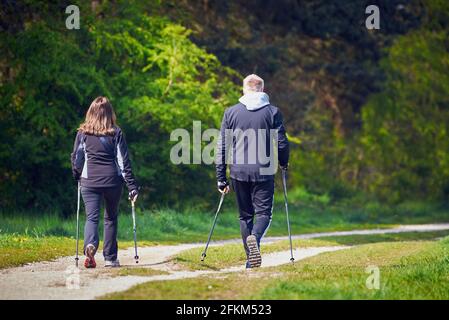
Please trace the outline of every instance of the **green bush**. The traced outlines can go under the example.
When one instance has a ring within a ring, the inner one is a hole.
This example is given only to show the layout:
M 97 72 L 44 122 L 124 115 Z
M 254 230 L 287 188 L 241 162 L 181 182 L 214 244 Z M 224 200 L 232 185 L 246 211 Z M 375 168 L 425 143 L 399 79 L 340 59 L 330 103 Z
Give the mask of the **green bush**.
M 2 109 L 0 120 L 0 194 L 1 208 L 54 209 L 67 215 L 74 212 L 76 191 L 70 170 L 70 156 L 76 131 L 91 101 L 98 95 L 108 96 L 116 110 L 119 125 L 123 128 L 130 146 L 135 173 L 142 187 L 141 205 L 172 204 L 194 203 L 212 194 L 210 186 L 214 185 L 212 167 L 205 169 L 199 166 L 175 166 L 170 163 L 169 156 L 171 145 L 169 141 L 170 131 L 176 128 L 191 128 L 193 119 L 202 121 L 204 127 L 218 127 L 224 108 L 234 102 L 239 91 L 232 81 L 236 73 L 222 66 L 215 57 L 197 46 L 189 38 L 191 31 L 162 17 L 156 12 L 150 15 L 145 12 L 148 7 L 136 1 L 103 2 L 100 9 L 105 17 L 97 17 L 87 3 L 80 5 L 82 21 L 80 30 L 67 30 L 62 22 L 67 18 L 55 3 L 26 1 L 21 9 L 33 14 L 33 19 L 26 20 L 26 25 L 18 25 L 16 30 L 0 34 L 1 59 L 7 64 L 6 73 L 9 77 L 0 77 L 0 102 Z

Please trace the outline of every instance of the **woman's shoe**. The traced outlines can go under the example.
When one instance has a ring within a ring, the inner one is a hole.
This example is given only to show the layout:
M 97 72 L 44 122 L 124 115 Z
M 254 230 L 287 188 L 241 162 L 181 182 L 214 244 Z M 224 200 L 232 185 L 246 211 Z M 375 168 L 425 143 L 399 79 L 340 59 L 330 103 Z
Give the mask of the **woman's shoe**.
M 96 266 L 96 262 L 94 257 L 95 253 L 95 246 L 91 244 L 88 244 L 86 247 L 85 252 L 86 258 L 84 264 L 85 268 L 95 268 Z
M 109 267 L 113 268 L 120 267 L 120 263 L 118 259 L 111 261 L 105 260 L 105 267 Z

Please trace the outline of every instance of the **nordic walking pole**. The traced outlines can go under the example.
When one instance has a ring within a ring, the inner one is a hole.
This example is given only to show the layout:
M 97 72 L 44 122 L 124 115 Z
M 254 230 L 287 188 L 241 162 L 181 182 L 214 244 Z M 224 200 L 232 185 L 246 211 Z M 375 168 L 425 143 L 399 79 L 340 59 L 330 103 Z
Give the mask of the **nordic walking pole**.
M 79 251 L 79 222 L 80 204 L 80 181 L 78 181 L 77 196 L 77 214 L 76 233 L 76 254 L 75 261 L 76 267 L 78 267 L 79 257 L 78 255 Z
M 203 262 L 206 256 L 206 254 L 211 238 L 213 232 L 216 224 L 217 218 L 223 202 L 225 196 L 225 192 L 222 192 L 218 207 L 216 212 L 215 215 L 212 227 L 210 231 L 206 245 L 204 250 L 201 256 L 201 261 Z
M 288 230 L 289 239 L 290 245 L 290 250 L 291 256 L 290 261 L 293 262 L 295 260 L 293 256 L 292 241 L 289 216 L 288 206 L 287 193 L 286 174 L 287 170 L 286 169 L 282 169 L 282 174 L 283 188 L 285 205 L 286 215 Z
M 137 244 L 136 229 L 136 225 L 135 208 L 135 200 L 131 200 L 132 210 L 133 228 L 134 239 L 135 255 L 134 257 L 136 264 L 139 263 L 139 257 L 137 251 Z

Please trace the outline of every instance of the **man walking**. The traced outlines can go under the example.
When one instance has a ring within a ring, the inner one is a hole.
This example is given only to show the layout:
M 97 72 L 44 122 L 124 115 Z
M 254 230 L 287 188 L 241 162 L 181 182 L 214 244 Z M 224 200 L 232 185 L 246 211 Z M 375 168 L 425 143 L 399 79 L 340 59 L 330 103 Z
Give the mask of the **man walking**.
M 274 191 L 274 177 L 277 168 L 274 154 L 273 139 L 277 148 L 277 159 L 282 170 L 286 170 L 288 166 L 289 150 L 289 145 L 280 111 L 277 107 L 271 105 L 267 94 L 263 92 L 264 88 L 264 80 L 258 76 L 253 74 L 246 77 L 243 81 L 243 96 L 239 99 L 239 103 L 227 109 L 224 114 L 217 149 L 216 170 L 218 190 L 223 193 L 229 193 L 229 185 L 226 175 L 227 164 L 229 163 L 230 169 L 231 186 L 235 192 L 239 210 L 240 228 L 243 242 L 247 257 L 246 268 L 252 268 L 261 266 L 260 242 L 271 222 Z

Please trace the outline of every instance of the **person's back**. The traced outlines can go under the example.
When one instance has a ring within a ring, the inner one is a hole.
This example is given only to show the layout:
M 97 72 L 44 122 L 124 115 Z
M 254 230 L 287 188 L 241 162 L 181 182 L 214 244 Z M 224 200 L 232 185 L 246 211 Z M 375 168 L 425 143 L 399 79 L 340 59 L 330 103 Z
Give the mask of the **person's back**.
M 115 153 L 115 146 L 114 137 L 110 136 L 104 136 L 86 135 L 85 144 L 86 153 L 88 154 L 87 169 L 87 178 L 84 179 L 87 185 L 92 184 L 100 184 L 104 186 L 117 184 L 121 178 L 118 174 Z
M 242 181 L 264 181 L 273 179 L 276 169 L 276 165 L 274 147 L 276 142 L 282 162 L 285 162 L 288 157 L 288 143 L 282 123 L 282 117 L 278 108 L 270 104 L 268 95 L 262 92 L 255 92 L 244 95 L 241 99 L 241 102 L 227 109 L 224 118 L 224 127 L 229 130 L 225 138 L 230 145 L 232 154 L 229 162 L 231 178 Z
M 124 180 L 131 189 L 136 189 L 134 178 L 127 166 L 128 161 L 122 161 L 128 159 L 128 153 L 126 144 L 124 144 L 123 134 L 121 130 L 118 126 L 114 126 L 114 131 L 113 135 L 98 135 L 90 134 L 78 131 L 75 143 L 82 153 L 82 161 L 85 161 L 81 171 L 81 185 L 87 187 L 113 187 L 121 184 Z

